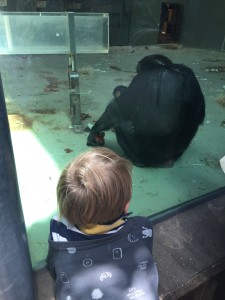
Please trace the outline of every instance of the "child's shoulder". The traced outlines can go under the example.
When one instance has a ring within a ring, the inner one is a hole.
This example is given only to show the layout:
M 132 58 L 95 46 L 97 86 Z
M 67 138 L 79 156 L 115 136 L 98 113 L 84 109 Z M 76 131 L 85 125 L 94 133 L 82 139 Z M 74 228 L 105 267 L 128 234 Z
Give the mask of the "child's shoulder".
M 149 218 L 148 217 L 140 216 L 135 216 L 128 218 L 130 219 L 130 223 L 132 223 L 132 229 L 131 229 L 133 232 L 136 231 L 140 233 L 145 236 L 152 237 L 153 233 L 153 226 Z
M 136 225 L 145 226 L 145 225 L 147 226 L 151 226 L 152 228 L 152 224 L 149 218 L 148 217 L 140 216 L 134 216 L 129 219 L 132 219 L 133 221 Z

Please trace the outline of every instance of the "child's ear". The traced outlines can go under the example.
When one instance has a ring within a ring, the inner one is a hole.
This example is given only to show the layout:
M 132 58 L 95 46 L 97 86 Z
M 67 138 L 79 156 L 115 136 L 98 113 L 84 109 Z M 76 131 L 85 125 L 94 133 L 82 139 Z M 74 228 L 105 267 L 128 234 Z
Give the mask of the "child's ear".
M 127 215 L 129 207 L 130 203 L 131 202 L 128 202 L 125 207 L 124 211 Z

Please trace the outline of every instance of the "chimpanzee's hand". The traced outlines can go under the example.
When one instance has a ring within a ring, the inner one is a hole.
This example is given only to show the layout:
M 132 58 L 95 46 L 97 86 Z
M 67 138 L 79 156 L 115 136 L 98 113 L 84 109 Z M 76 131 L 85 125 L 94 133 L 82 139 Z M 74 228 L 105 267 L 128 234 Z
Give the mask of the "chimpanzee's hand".
M 100 134 L 94 134 L 90 132 L 90 133 L 87 139 L 87 146 L 94 146 L 92 147 L 100 146 L 104 146 L 105 142 L 104 139 L 105 133 L 103 132 L 98 133 Z

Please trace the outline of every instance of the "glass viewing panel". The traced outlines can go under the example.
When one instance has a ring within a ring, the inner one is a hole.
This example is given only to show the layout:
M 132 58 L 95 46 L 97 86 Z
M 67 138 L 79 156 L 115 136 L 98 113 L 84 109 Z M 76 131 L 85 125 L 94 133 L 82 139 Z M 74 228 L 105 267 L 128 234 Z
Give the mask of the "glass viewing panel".
M 70 43 L 76 43 L 76 53 L 108 53 L 109 43 L 109 32 L 108 27 L 109 21 L 109 17 L 107 13 L 72 13 L 74 17 L 75 30 L 71 30 L 75 33 L 75 38 L 69 36 L 70 29 L 69 31 L 68 13 L 5 13 L 0 13 L 0 54 L 65 54 L 70 53 L 71 46 L 74 48 Z
M 109 32 L 108 27 L 109 21 L 108 14 L 75 14 L 75 33 L 76 53 L 108 53 L 109 43 Z

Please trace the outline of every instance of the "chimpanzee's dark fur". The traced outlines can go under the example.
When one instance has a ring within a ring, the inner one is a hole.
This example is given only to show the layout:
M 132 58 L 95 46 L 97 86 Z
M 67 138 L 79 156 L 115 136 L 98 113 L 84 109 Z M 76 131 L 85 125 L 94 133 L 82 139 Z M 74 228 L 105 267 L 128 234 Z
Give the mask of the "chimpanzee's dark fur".
M 200 124 L 203 123 L 205 115 L 205 101 L 199 84 L 192 70 L 186 66 L 181 64 L 174 64 L 165 56 L 156 54 L 144 57 L 137 65 L 137 74 L 126 89 L 123 85 L 118 97 L 116 96 L 107 106 L 105 111 L 93 127 L 88 138 L 87 144 L 93 146 L 98 146 L 94 137 L 100 133 L 114 127 L 118 143 L 124 151 L 126 155 L 134 164 L 142 166 L 164 166 L 180 157 L 187 148 L 195 135 Z

